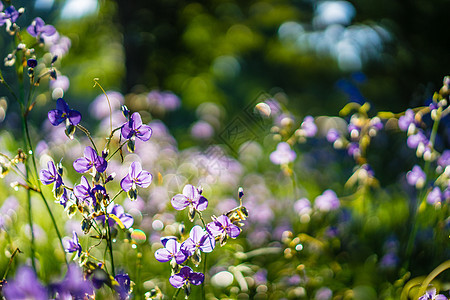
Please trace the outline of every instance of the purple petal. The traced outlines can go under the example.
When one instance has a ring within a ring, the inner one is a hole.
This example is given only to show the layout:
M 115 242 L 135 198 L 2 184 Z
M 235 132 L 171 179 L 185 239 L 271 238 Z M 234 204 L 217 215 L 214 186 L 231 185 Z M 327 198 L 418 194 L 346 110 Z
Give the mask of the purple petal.
M 123 190 L 126 192 L 130 191 L 133 185 L 133 180 L 131 179 L 129 174 L 128 174 L 121 180 L 120 184 Z
M 151 184 L 152 180 L 152 176 L 149 172 L 145 171 L 142 171 L 136 179 L 136 185 L 137 185 L 143 188 L 146 188 Z
M 152 134 L 152 129 L 147 125 L 143 125 L 137 130 L 136 134 L 136 138 L 137 137 L 143 141 L 145 141 L 149 140 Z
M 202 240 L 200 244 L 200 248 L 202 252 L 209 253 L 213 251 L 215 247 L 215 240 L 212 236 L 207 233 L 206 233 Z
M 174 254 L 178 252 L 180 248 L 180 244 L 174 239 L 171 239 L 167 241 L 165 247 L 170 253 Z
M 50 122 L 53 126 L 57 126 L 65 120 L 66 119 L 62 117 L 63 112 L 60 110 L 56 109 L 54 110 L 50 110 L 48 113 L 48 118 Z
M 208 201 L 205 197 L 201 196 L 200 196 L 199 200 L 196 206 L 196 208 L 198 211 L 202 211 L 206 209 L 208 205 Z
M 77 125 L 81 122 L 81 117 L 82 119 L 81 113 L 75 110 L 69 110 L 68 115 L 69 120 L 71 124 L 76 126 Z
M 91 162 L 95 162 L 97 160 L 98 156 L 97 152 L 91 147 L 89 146 L 87 146 L 84 151 L 84 156 L 87 160 Z
M 50 25 L 45 25 L 41 30 L 41 32 L 43 35 L 50 36 L 54 35 L 56 32 L 56 30 L 54 26 Z
M 196 285 L 200 285 L 204 280 L 204 274 L 199 272 L 192 272 L 189 277 L 188 279 L 191 284 Z
M 187 197 L 186 196 L 181 194 L 177 194 L 172 198 L 171 203 L 175 210 L 182 210 L 188 206 L 189 205 L 189 201 Z
M 199 197 L 198 190 L 193 186 L 189 184 L 187 184 L 183 189 L 183 195 L 184 195 L 189 199 L 192 201 Z
M 155 253 L 155 257 L 157 261 L 162 262 L 167 262 L 171 260 L 173 256 L 173 254 L 169 252 L 166 248 L 160 248 L 162 249 L 158 249 Z
M 195 251 L 197 247 L 196 243 L 190 238 L 189 238 L 185 240 L 180 247 L 180 250 L 181 248 L 183 252 L 184 250 L 189 256 L 193 254 Z
M 130 118 L 130 122 L 132 125 L 132 129 L 135 130 L 139 129 L 142 125 L 142 120 L 140 114 L 137 112 L 136 112 L 132 114 Z
M 122 214 L 120 217 L 120 219 L 125 227 L 127 229 L 128 229 L 133 225 L 134 221 L 133 217 L 131 215 L 127 214 Z
M 40 179 L 43 184 L 48 185 L 56 181 L 54 174 L 53 176 L 48 170 L 41 170 L 39 174 Z
M 133 132 L 134 132 L 130 126 L 128 121 L 122 126 L 121 131 L 121 133 L 124 138 L 127 139 L 131 138 L 133 136 Z
M 92 162 L 87 159 L 83 157 L 83 158 L 76 159 L 73 164 L 74 169 L 79 173 L 83 173 L 87 172 L 92 168 L 93 164 Z
M 190 233 L 190 237 L 194 243 L 199 243 L 201 239 L 206 233 L 202 227 L 198 225 L 196 225 L 191 229 Z
M 164 236 L 166 237 L 161 237 L 160 240 L 161 242 L 164 246 L 165 247 L 167 243 L 167 241 L 171 240 L 172 239 L 177 240 L 177 237 L 173 236 Z
M 226 230 L 229 237 L 230 236 L 231 238 L 235 238 L 240 234 L 241 230 L 239 227 L 233 224 L 230 224 L 227 228 Z
M 70 110 L 68 105 L 63 98 L 58 98 L 57 101 L 56 105 L 56 109 L 66 113 L 70 112 L 68 111 Z
M 188 256 L 189 255 L 185 252 L 180 250 L 181 251 L 176 252 L 174 256 L 175 260 L 177 264 L 181 264 L 185 262 L 187 260 Z
M 173 287 L 178 288 L 184 287 L 183 286 L 186 281 L 186 279 L 182 276 L 179 274 L 174 274 L 169 278 L 169 282 L 171 283 Z
M 207 229 L 210 233 L 211 235 L 215 237 L 221 235 L 224 230 L 220 223 L 216 221 L 214 221 L 207 224 Z
M 136 161 L 132 163 L 129 168 L 129 173 L 130 177 L 134 179 L 138 177 L 142 170 L 142 167 L 140 163 Z
M 101 173 L 102 173 L 106 170 L 107 166 L 107 162 L 103 157 L 99 156 L 95 163 L 95 167 L 98 172 Z

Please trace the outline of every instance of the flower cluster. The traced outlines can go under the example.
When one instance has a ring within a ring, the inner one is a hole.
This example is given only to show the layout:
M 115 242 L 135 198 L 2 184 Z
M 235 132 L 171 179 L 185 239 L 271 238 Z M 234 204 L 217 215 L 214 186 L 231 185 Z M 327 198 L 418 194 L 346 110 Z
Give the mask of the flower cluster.
M 208 207 L 208 201 L 202 194 L 202 189 L 188 183 L 183 189 L 183 193 L 175 195 L 171 201 L 173 207 L 177 210 L 183 210 L 189 206 L 188 216 L 190 221 L 193 222 L 197 214 L 204 226 L 195 225 L 190 229 L 189 237 L 186 237 L 181 233 L 181 243 L 176 236 L 162 237 L 161 242 L 164 247 L 155 252 L 155 258 L 160 262 L 170 262 L 172 267 L 173 275 L 169 278 L 169 282 L 176 288 L 183 288 L 187 296 L 190 294 L 190 284 L 199 285 L 203 283 L 205 275 L 199 272 L 195 272 L 186 264 L 189 258 L 196 267 L 201 263 L 201 253 L 209 253 L 214 250 L 216 241 L 219 241 L 221 246 L 225 245 L 228 237 L 233 238 L 237 238 L 241 231 L 241 226 L 245 225 L 240 222 L 244 220 L 249 216 L 246 208 L 242 205 L 243 189 L 239 188 L 238 194 L 241 205 L 230 211 L 218 217 L 212 216 L 212 222 L 206 224 L 201 213 Z

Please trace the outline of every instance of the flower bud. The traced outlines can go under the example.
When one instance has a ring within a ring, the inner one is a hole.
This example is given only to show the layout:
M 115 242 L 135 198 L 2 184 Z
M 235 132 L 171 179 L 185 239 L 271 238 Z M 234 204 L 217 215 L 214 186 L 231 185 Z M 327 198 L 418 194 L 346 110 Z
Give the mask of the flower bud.
M 122 105 L 121 108 L 122 113 L 127 119 L 129 116 L 130 112 L 126 105 Z
M 127 148 L 130 153 L 133 153 L 135 150 L 135 142 L 134 135 L 132 138 L 128 140 L 127 144 Z
M 37 60 L 33 58 L 31 58 L 27 60 L 27 63 L 28 67 L 33 68 L 35 68 L 37 65 Z
M 240 200 L 243 196 L 244 194 L 244 191 L 242 187 L 239 187 L 238 192 L 238 196 Z

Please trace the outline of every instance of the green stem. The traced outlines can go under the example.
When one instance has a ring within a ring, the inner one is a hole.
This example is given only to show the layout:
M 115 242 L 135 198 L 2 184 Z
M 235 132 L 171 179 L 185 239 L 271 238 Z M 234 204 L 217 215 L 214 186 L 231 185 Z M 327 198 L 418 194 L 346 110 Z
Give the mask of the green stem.
M 16 248 L 12 254 L 10 258 L 9 262 L 3 276 L 2 280 L 4 281 L 6 278 L 12 264 L 14 258 L 17 253 L 22 253 L 19 248 Z
M 208 254 L 204 253 L 204 263 L 203 268 L 204 280 L 201 286 L 202 298 L 204 300 L 206 299 L 205 290 L 206 273 L 207 259 L 207 255 Z
M 110 254 L 111 262 L 111 266 L 113 277 L 115 276 L 115 271 L 114 262 L 112 245 L 111 232 L 109 224 L 109 218 L 106 214 L 105 216 L 106 216 L 105 220 L 107 232 L 107 242 Z
M 85 135 L 89 138 L 89 139 L 94 148 L 98 155 L 98 151 L 94 142 L 89 132 L 86 128 L 79 124 L 75 126 L 86 134 Z
M 178 288 L 177 290 L 172 297 L 172 300 L 177 298 L 177 297 L 179 293 L 182 288 Z

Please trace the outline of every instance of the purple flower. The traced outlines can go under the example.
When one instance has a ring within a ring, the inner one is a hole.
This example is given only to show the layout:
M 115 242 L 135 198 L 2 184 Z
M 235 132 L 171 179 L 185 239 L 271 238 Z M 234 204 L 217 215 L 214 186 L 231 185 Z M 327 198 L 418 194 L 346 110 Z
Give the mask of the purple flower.
M 68 266 L 68 270 L 62 282 L 53 285 L 53 290 L 59 294 L 59 299 L 88 299 L 87 295 L 92 295 L 94 292 L 94 288 L 92 282 L 85 279 L 82 270 L 77 266 L 73 264 Z
M 238 226 L 234 225 L 227 216 L 223 215 L 213 219 L 213 222 L 208 223 L 206 227 L 208 232 L 213 236 L 219 239 L 221 246 L 225 244 L 228 236 L 232 238 L 236 238 L 240 234 L 241 230 Z
M 419 165 L 415 165 L 412 169 L 412 170 L 407 173 L 406 176 L 408 184 L 411 184 L 409 185 L 414 186 L 419 189 L 423 187 L 425 183 L 426 179 L 426 175 Z
M 97 154 L 97 152 L 91 147 L 89 146 L 85 148 L 84 153 L 84 157 L 78 159 L 74 161 L 73 166 L 75 170 L 79 173 L 84 173 L 90 171 L 94 166 L 97 171 L 97 172 L 102 173 L 106 170 L 107 166 L 107 163 L 105 159 Z
M 311 205 L 310 201 L 306 198 L 301 198 L 294 203 L 294 210 L 300 215 L 309 214 L 311 211 Z
M 319 210 L 325 212 L 338 209 L 340 206 L 340 202 L 335 192 L 329 189 L 325 191 L 322 194 L 315 198 L 314 206 Z
M 107 213 L 110 214 L 115 215 L 122 223 L 126 229 L 130 229 L 134 222 L 134 221 L 133 217 L 131 215 L 127 214 L 124 212 L 124 208 L 120 205 L 117 204 L 115 205 L 110 204 L 107 208 Z M 111 228 L 117 222 L 112 218 L 108 218 L 108 223 Z M 106 216 L 102 215 L 96 218 L 96 219 L 100 220 L 103 222 L 105 221 L 105 217 Z
M 326 137 L 328 142 L 333 143 L 337 140 L 338 140 L 340 136 L 340 132 L 336 129 L 335 128 L 331 128 L 327 133 L 327 135 Z
M 401 130 L 403 131 L 407 131 L 410 125 L 410 124 L 414 123 L 415 119 L 415 114 L 413 110 L 411 109 L 409 109 L 405 111 L 405 115 L 401 116 L 398 121 L 398 125 Z
M 437 203 L 442 201 L 442 193 L 439 187 L 436 186 L 429 192 L 426 199 L 429 204 L 433 205 Z
M 0 26 L 4 24 L 8 20 L 9 20 L 13 23 L 15 23 L 16 22 L 18 18 L 22 13 L 21 9 L 20 8 L 18 12 L 14 7 L 15 6 L 11 6 L 7 8 L 6 8 L 4 12 L 2 13 L 0 13 Z
M 446 296 L 441 294 L 436 294 L 436 289 L 433 289 L 426 292 L 426 293 L 419 298 L 419 300 L 448 300 Z
M 152 129 L 147 125 L 143 125 L 142 122 L 141 117 L 139 113 L 135 112 L 130 116 L 129 121 L 123 124 L 121 129 L 121 133 L 122 135 L 125 139 L 129 139 L 135 136 L 140 139 L 140 140 L 145 141 L 149 140 L 152 134 Z
M 79 124 L 81 120 L 81 115 L 78 111 L 70 109 L 67 103 L 62 98 L 58 98 L 56 106 L 56 109 L 48 112 L 48 118 L 51 123 L 53 126 L 57 126 L 63 122 L 64 121 L 68 120 L 70 124 L 74 125 L 75 126 Z
M 151 184 L 152 180 L 152 175 L 148 172 L 144 170 L 142 170 L 141 164 L 138 162 L 134 162 L 130 165 L 129 172 L 121 181 L 120 184 L 123 190 L 127 192 L 131 190 L 135 190 L 137 185 L 143 188 L 146 188 Z
M 414 149 L 421 143 L 422 143 L 425 145 L 429 144 L 428 143 L 428 141 L 425 135 L 420 131 L 413 135 L 410 135 L 407 139 L 407 144 L 409 148 Z
M 27 31 L 31 36 L 39 38 L 40 35 L 51 36 L 55 34 L 56 30 L 54 26 L 50 25 L 45 25 L 44 21 L 39 17 L 38 17 L 33 20 L 31 24 L 27 29 Z
M 26 266 L 21 266 L 18 270 L 13 280 L 8 280 L 7 284 L 3 286 L 2 292 L 6 299 L 29 299 L 44 300 L 49 299 L 48 293 L 45 287 L 39 282 L 37 277 L 33 270 Z
M 158 249 L 155 253 L 155 258 L 160 262 L 167 262 L 172 260 L 174 258 L 177 264 L 181 264 L 186 261 L 188 257 L 187 253 L 181 249 L 181 245 L 175 238 L 171 238 L 166 240 L 164 246 L 166 248 L 162 248 Z
M 119 295 L 120 300 L 124 300 L 128 298 L 129 294 L 130 294 L 131 282 L 130 278 L 128 274 L 117 274 L 114 278 L 117 282 L 119 284 L 118 288 L 116 285 L 115 289 L 116 291 Z
M 303 121 L 301 125 L 301 127 L 304 131 L 305 136 L 308 137 L 312 137 L 316 134 L 318 129 L 314 122 L 314 118 L 311 116 L 306 116 Z
M 91 190 L 91 188 L 88 181 L 85 176 L 82 176 L 80 184 L 75 186 L 74 189 L 74 193 L 76 197 L 91 204 L 94 208 L 97 204 L 97 197 L 103 197 L 107 195 L 104 187 L 100 185 L 95 185 Z
M 67 242 L 68 244 L 66 250 L 66 252 L 70 253 L 77 252 L 77 256 L 80 257 L 82 250 L 81 244 L 79 242 L 78 236 L 76 232 L 74 230 L 72 240 L 68 240 Z
M 280 142 L 277 146 L 276 150 L 270 154 L 270 159 L 272 163 L 280 165 L 289 163 L 295 160 L 296 156 L 296 155 L 295 151 L 291 150 L 290 146 L 288 143 L 284 142 Z
M 56 167 L 53 161 L 48 161 L 47 166 L 48 170 L 45 169 L 40 171 L 39 175 L 40 179 L 43 184 L 48 185 L 54 182 L 55 182 L 55 189 L 59 187 L 63 184 L 62 178 L 58 172 Z
M 182 210 L 190 205 L 198 211 L 202 211 L 206 209 L 208 205 L 208 200 L 204 197 L 199 192 L 197 188 L 189 184 L 187 184 L 183 189 L 183 194 L 178 194 L 173 197 L 171 201 L 173 207 L 177 210 Z
M 186 266 L 185 266 L 181 268 L 180 272 L 173 275 L 169 278 L 169 282 L 176 288 L 180 288 L 188 284 L 199 285 L 204 282 L 204 274 L 203 274 L 199 272 L 193 272 L 193 271 L 190 267 Z
M 215 246 L 215 241 L 213 237 L 207 233 L 200 225 L 195 225 L 190 232 L 190 237 L 186 240 L 185 240 L 181 246 L 181 248 L 186 250 L 189 255 L 193 255 L 198 248 L 203 252 L 207 253 L 212 252 Z
M 440 157 L 439 158 L 437 162 L 440 167 L 445 168 L 450 165 L 450 150 L 444 150 Z

